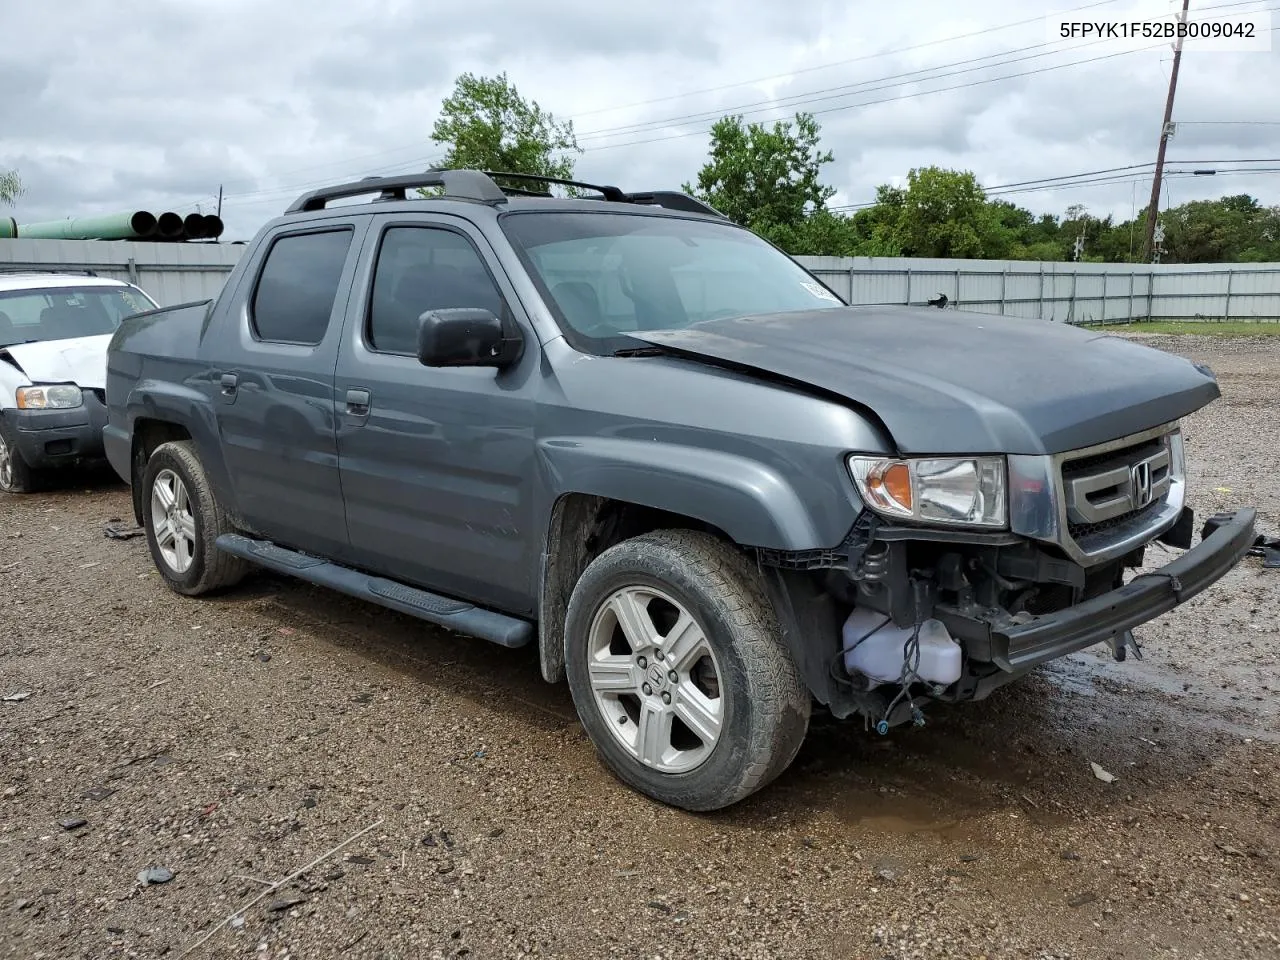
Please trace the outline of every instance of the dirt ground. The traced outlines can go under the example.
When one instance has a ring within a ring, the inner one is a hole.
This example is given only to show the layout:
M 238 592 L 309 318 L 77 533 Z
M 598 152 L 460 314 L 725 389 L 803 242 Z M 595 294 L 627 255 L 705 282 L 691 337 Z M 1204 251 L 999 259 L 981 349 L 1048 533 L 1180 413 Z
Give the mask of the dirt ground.
M 977 704 L 927 710 L 928 725 L 879 737 L 857 725 L 816 722 L 797 762 L 772 788 L 725 812 L 698 817 L 659 806 L 617 784 L 599 764 L 576 722 L 567 689 L 542 682 L 534 655 L 455 637 L 387 611 L 266 574 L 217 600 L 182 600 L 162 586 L 141 539 L 107 540 L 102 529 L 113 518 L 131 522 L 125 488 L 108 478 L 81 479 L 52 494 L 0 498 L 0 698 L 0 726 L 0 958 L 230 957 L 293 958 L 721 957 L 748 958 L 1232 958 L 1280 957 L 1280 573 L 1249 557 L 1225 581 L 1138 633 L 1147 658 L 1116 665 L 1093 651 L 1070 657 Z M 1225 397 L 1188 423 L 1192 501 L 1200 517 L 1239 503 L 1258 505 L 1260 531 L 1280 534 L 1280 340 L 1157 339 L 1150 342 L 1211 364 Z M 358 834 L 357 839 L 276 891 L 268 888 Z M 169 882 L 140 885 L 140 870 L 167 868 Z M 264 891 L 239 925 L 216 925 Z M 1091 761 L 1118 779 L 1098 780 Z

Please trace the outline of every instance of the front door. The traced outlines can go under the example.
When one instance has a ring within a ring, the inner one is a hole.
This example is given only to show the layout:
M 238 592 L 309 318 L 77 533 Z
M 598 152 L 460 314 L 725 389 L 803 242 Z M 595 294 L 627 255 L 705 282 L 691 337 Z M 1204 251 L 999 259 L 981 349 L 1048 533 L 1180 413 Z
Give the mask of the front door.
M 375 250 L 362 275 L 363 302 L 354 302 L 338 356 L 336 390 L 339 403 L 338 448 L 353 563 L 435 591 L 518 614 L 533 612 L 540 539 L 532 531 L 532 493 L 534 486 L 534 393 L 538 384 L 539 344 L 484 236 L 469 223 L 447 215 L 386 216 L 376 221 L 368 242 Z M 425 311 L 457 307 L 485 308 L 515 320 L 524 335 L 525 351 L 518 365 L 507 368 L 427 368 L 417 360 L 418 319 Z
M 238 314 L 218 318 L 217 334 L 210 339 L 210 355 L 220 362 L 210 373 L 220 437 L 237 506 L 246 523 L 254 532 L 283 545 L 334 558 L 343 557 L 348 543 L 336 444 L 334 369 L 365 221 L 283 232 L 269 241 L 263 261 L 244 276 L 245 294 L 227 298 Z

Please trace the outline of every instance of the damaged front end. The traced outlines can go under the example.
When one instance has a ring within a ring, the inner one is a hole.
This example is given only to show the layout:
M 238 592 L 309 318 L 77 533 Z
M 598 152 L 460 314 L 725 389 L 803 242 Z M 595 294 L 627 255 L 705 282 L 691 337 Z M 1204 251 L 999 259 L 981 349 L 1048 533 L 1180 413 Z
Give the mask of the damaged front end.
M 1254 510 L 1249 507 L 1218 519 L 1212 531 L 1193 548 L 1194 516 L 1186 506 L 1182 438 L 1176 423 L 1096 446 L 1047 457 L 1007 457 L 1007 521 L 1002 529 L 949 529 L 886 518 L 883 511 L 865 510 L 839 550 L 803 554 L 762 552 L 775 608 L 811 690 L 839 718 L 860 714 L 881 732 L 906 722 L 923 723 L 922 702 L 977 700 L 1044 663 L 1105 641 L 1118 661 L 1138 650 L 1131 629 L 1159 616 L 1216 582 L 1248 552 L 1254 540 Z M 1144 568 L 1152 543 L 1187 550 L 1165 566 L 1126 579 L 1127 572 Z

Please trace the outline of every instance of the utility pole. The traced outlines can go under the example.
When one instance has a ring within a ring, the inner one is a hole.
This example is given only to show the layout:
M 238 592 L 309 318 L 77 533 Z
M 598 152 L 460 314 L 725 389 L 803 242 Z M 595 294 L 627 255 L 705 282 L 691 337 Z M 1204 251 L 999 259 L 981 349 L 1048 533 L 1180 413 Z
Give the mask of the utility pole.
M 219 189 L 218 195 L 217 210 L 217 216 L 221 219 L 221 214 L 223 191 L 223 185 L 220 184 Z
M 1147 261 L 1153 249 L 1155 228 L 1159 204 L 1161 181 L 1166 152 L 1167 143 L 1172 131 L 1171 119 L 1184 37 L 1178 36 L 1175 41 L 1174 55 L 1155 168 L 1151 198 L 1147 214 L 1146 237 L 1143 249 L 1143 261 Z M 1182 0 L 1182 7 L 1179 19 L 1180 24 L 1186 24 L 1189 0 Z

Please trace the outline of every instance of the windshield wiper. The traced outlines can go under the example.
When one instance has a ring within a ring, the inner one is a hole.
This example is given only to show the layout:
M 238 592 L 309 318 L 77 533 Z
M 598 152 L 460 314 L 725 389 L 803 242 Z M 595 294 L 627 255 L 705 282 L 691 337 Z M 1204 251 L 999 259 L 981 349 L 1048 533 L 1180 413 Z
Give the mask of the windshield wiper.
M 665 348 L 658 346 L 648 345 L 641 347 L 631 347 L 619 349 L 613 352 L 612 356 L 617 357 L 643 357 L 663 355 L 668 352 Z
M 16 341 L 12 343 L 4 344 L 0 344 L 0 349 L 4 349 L 11 346 L 28 344 L 42 342 L 37 339 L 28 339 L 26 340 Z

